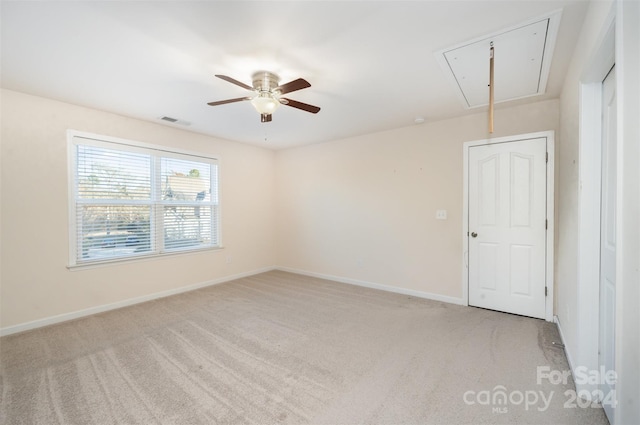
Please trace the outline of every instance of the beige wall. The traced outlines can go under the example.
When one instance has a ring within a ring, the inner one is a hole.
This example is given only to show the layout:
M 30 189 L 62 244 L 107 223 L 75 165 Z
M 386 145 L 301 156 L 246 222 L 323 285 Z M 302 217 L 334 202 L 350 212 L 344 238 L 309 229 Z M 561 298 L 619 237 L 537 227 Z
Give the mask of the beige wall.
M 2 124 L 2 191 L 1 307 L 0 324 L 2 328 L 165 291 L 271 267 L 275 264 L 274 199 L 274 153 L 268 150 L 216 139 L 161 125 L 10 91 L 2 90 Z M 221 161 L 222 238 L 225 249 L 73 271 L 68 270 L 67 129 L 71 129 L 216 155 Z M 232 257 L 232 263 L 226 264 L 227 257 Z
M 0 327 L 5 328 L 180 288 L 266 268 L 276 265 L 456 298 L 461 297 L 462 142 L 487 138 L 485 113 L 278 152 L 216 139 L 165 126 L 10 91 L 2 90 L 2 230 Z M 221 159 L 222 233 L 225 250 L 214 251 L 72 271 L 68 270 L 67 129 L 71 129 L 212 154 Z M 497 110 L 495 137 L 558 128 L 558 100 Z M 435 220 L 435 209 L 447 209 L 448 220 Z
M 462 244 L 463 142 L 487 138 L 487 116 L 485 112 L 453 119 L 419 125 L 337 141 L 280 151 L 276 155 L 278 265 L 293 269 L 455 298 L 462 297 Z M 496 110 L 495 137 L 559 129 L 559 101 L 552 100 Z M 448 220 L 435 220 L 437 209 L 447 209 Z

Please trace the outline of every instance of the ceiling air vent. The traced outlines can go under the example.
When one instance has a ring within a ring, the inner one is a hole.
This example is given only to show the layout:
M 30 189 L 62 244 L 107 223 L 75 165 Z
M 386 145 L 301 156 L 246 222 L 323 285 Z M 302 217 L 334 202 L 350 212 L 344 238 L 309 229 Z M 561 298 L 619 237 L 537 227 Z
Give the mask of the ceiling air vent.
M 549 73 L 561 15 L 561 9 L 542 17 L 441 50 L 435 53 L 439 63 L 467 109 L 484 106 L 489 103 L 489 63 L 491 42 L 494 47 L 494 64 L 495 68 L 494 81 L 495 103 L 544 94 Z
M 186 121 L 166 116 L 162 116 L 164 117 L 160 117 L 160 120 L 176 124 L 187 126 L 188 126 L 192 123 Z

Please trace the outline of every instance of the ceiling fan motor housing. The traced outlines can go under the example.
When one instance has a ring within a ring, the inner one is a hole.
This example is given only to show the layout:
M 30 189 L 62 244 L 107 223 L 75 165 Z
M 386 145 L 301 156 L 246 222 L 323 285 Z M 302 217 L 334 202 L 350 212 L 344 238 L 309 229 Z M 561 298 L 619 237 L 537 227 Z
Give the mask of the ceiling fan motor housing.
M 260 71 L 253 74 L 252 78 L 253 82 L 253 88 L 258 91 L 261 92 L 265 91 L 270 92 L 274 89 L 279 86 L 280 79 L 277 75 L 270 72 L 264 71 Z

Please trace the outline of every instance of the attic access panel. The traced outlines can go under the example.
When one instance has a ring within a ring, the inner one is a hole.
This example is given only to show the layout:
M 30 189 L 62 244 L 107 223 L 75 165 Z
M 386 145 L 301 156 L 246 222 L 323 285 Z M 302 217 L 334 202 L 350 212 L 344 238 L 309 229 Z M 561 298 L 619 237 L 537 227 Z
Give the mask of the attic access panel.
M 488 105 L 489 99 L 489 56 L 492 41 L 494 48 L 494 94 L 496 103 L 544 94 L 548 77 L 560 19 L 561 10 L 549 15 L 439 51 L 436 55 L 445 73 L 452 82 L 466 109 Z

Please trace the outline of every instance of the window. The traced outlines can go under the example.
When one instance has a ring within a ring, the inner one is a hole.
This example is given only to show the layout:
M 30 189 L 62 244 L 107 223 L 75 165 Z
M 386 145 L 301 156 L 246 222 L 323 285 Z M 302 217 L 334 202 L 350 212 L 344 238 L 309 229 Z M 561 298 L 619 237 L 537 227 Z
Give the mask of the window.
M 218 165 L 215 159 L 204 156 L 170 151 L 163 148 L 125 141 L 85 135 L 70 131 L 70 189 L 72 204 L 70 209 L 71 245 L 70 266 L 219 247 Z

